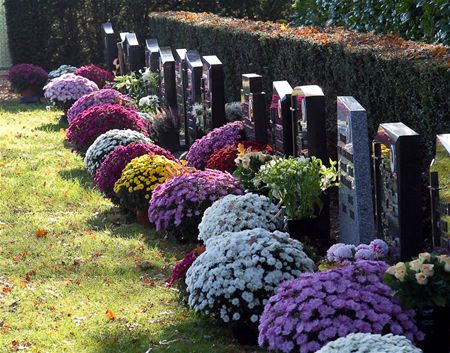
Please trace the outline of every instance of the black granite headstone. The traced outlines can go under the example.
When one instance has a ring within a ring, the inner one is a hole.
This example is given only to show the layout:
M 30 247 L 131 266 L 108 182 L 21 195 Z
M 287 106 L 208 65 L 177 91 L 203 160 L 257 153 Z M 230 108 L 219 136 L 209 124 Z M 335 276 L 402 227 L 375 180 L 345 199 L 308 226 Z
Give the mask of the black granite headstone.
M 175 71 L 176 81 L 177 103 L 177 109 L 180 131 L 180 146 L 183 150 L 187 148 L 186 137 L 188 134 L 187 113 L 186 108 L 186 97 L 187 75 L 187 63 L 186 59 L 187 49 L 176 49 L 175 54 Z
M 126 39 L 126 36 L 131 33 L 129 32 L 121 32 L 120 35 L 120 40 L 117 44 L 118 53 L 118 57 L 120 70 L 120 75 L 124 75 L 127 74 L 126 60 L 126 53 L 124 43 Z
M 160 53 L 160 48 L 157 40 L 155 39 L 147 39 L 146 42 L 145 51 L 145 55 L 146 67 L 150 68 L 150 71 L 153 72 L 158 73 L 159 71 Z
M 118 51 L 117 44 L 114 31 L 111 22 L 103 23 L 101 27 L 102 32 L 102 36 L 104 45 L 104 62 L 111 71 L 115 69 L 113 62 L 118 56 Z
M 270 112 L 271 137 L 269 140 L 275 153 L 279 155 L 285 155 L 290 156 L 294 155 L 293 130 L 292 120 L 290 108 L 291 108 L 291 102 L 292 88 L 287 81 L 273 81 L 273 91 Z
M 175 61 L 171 47 L 160 47 L 160 87 L 161 105 L 171 110 L 171 111 L 177 108 L 176 84 L 175 71 Z
M 205 120 L 204 124 L 206 133 L 214 129 L 222 126 L 226 123 L 225 112 L 224 72 L 223 65 L 217 56 L 203 56 L 203 63 L 202 93 L 205 116 Z
M 195 140 L 201 137 L 198 130 L 196 116 L 192 112 L 194 104 L 201 103 L 202 99 L 201 82 L 202 80 L 203 64 L 200 56 L 197 50 L 189 50 L 186 54 L 187 67 L 186 68 L 187 72 L 186 101 L 187 123 L 188 128 L 187 145 L 191 145 Z
M 123 49 L 125 54 L 126 62 L 126 69 L 127 73 L 136 72 L 144 68 L 144 57 L 143 48 L 140 46 L 135 33 L 127 34 L 123 43 Z
M 264 144 L 268 144 L 268 125 L 265 99 L 266 95 L 262 90 L 262 76 L 255 74 L 243 74 L 242 78 L 241 101 L 243 117 L 247 139 L 259 142 Z
M 373 143 L 373 155 L 376 209 L 376 224 L 378 237 L 383 239 L 389 244 L 392 257 L 396 260 L 408 260 L 419 253 L 423 246 L 422 221 L 422 196 L 421 163 L 420 152 L 422 148 L 419 135 L 414 131 L 402 123 L 386 123 L 380 125 Z
M 450 255 L 450 134 L 437 135 L 436 144 L 436 153 L 430 167 L 431 218 L 432 223 L 433 247 L 438 248 L 442 251 Z

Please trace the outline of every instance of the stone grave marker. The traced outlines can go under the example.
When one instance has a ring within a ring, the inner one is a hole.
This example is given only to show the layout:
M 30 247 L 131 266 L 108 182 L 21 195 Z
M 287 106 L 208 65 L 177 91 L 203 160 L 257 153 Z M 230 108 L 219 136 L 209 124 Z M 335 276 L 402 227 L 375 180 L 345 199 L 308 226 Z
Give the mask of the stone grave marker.
M 170 110 L 176 110 L 177 106 L 176 88 L 175 67 L 175 61 L 171 47 L 160 47 L 160 69 L 159 73 L 161 104 L 164 107 Z
M 374 223 L 371 173 L 370 166 L 370 157 L 366 111 L 357 101 L 354 97 L 337 96 L 337 142 L 340 187 L 339 185 L 339 204 L 340 242 L 357 245 L 361 243 L 369 243 L 374 237 L 375 232 Z
M 435 157 L 431 163 L 430 170 L 431 215 L 432 225 L 433 247 L 438 248 L 443 252 L 450 255 L 450 134 L 437 135 L 436 144 L 436 152 Z
M 101 26 L 103 43 L 104 47 L 104 62 L 111 71 L 116 69 L 113 63 L 116 58 L 118 58 L 118 51 L 116 39 L 114 31 L 111 23 L 109 22 L 101 24 Z
M 186 92 L 186 101 L 187 123 L 188 128 L 187 143 L 188 146 L 192 144 L 198 138 L 202 137 L 202 133 L 199 131 L 195 115 L 192 112 L 194 104 L 198 103 L 200 104 L 202 100 L 202 93 L 201 88 L 202 82 L 203 64 L 200 55 L 197 50 L 188 50 L 186 54 L 186 60 L 187 64 L 186 68 L 187 72 L 186 79 L 187 79 Z
M 135 33 L 127 34 L 123 43 L 123 49 L 125 54 L 126 64 L 126 69 L 127 73 L 136 72 L 140 70 L 144 67 L 144 57 L 143 48 L 139 44 L 137 37 Z
M 268 144 L 268 128 L 265 97 L 267 96 L 262 90 L 262 76 L 260 75 L 251 73 L 242 75 L 241 103 L 242 107 L 243 117 L 247 139 L 259 142 L 264 144 Z
M 414 131 L 400 122 L 398 123 L 386 123 L 380 125 L 373 143 L 373 159 L 374 169 L 376 226 L 378 237 L 383 239 L 390 245 L 390 253 L 394 260 L 408 260 L 419 253 L 423 246 L 422 223 L 422 197 L 421 158 L 420 153 L 423 148 L 420 143 L 420 136 Z
M 217 56 L 203 56 L 203 66 L 202 89 L 202 99 L 204 107 L 204 121 L 205 133 L 222 126 L 226 123 L 225 112 L 224 72 L 223 65 Z
M 131 32 L 121 32 L 120 35 L 120 40 L 117 44 L 118 54 L 119 67 L 119 71 L 120 75 L 124 75 L 127 73 L 126 62 L 126 54 L 124 44 L 126 37 Z
M 150 71 L 153 72 L 158 73 L 159 71 L 160 53 L 160 48 L 157 39 L 148 39 L 146 40 L 145 51 L 145 57 L 146 67 L 150 68 Z
M 291 109 L 291 102 L 292 88 L 287 81 L 273 81 L 273 91 L 270 109 L 270 114 L 271 136 L 269 140 L 275 153 L 279 155 L 283 155 L 292 156 L 294 151 L 293 136 L 293 128 L 290 107 Z
M 188 126 L 187 122 L 186 99 L 187 73 L 187 62 L 186 58 L 187 50 L 185 49 L 176 49 L 175 54 L 175 73 L 176 81 L 177 103 L 177 109 L 180 131 L 180 145 L 181 149 L 187 149 L 187 144 Z

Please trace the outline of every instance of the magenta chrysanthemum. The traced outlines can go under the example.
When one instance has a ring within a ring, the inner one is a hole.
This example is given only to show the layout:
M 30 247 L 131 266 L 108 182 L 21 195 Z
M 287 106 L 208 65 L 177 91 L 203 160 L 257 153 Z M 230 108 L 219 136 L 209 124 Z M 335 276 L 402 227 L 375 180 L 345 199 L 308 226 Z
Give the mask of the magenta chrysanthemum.
M 103 69 L 95 65 L 88 65 L 79 68 L 73 73 L 86 78 L 96 83 L 99 88 L 103 88 L 106 82 L 110 82 L 114 81 L 114 75 L 110 72 Z

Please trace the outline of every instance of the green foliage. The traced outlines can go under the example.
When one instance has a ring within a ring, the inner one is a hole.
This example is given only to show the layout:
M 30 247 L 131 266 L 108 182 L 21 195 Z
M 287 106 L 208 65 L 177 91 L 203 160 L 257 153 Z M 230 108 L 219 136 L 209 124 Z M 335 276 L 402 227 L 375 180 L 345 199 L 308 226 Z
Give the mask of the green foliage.
M 263 193 L 268 191 L 265 185 L 255 186 L 254 179 L 256 175 L 264 164 L 270 161 L 275 158 L 275 157 L 264 152 L 260 151 L 245 150 L 244 146 L 239 143 L 238 148 L 239 154 L 235 161 L 236 163 L 236 169 L 233 174 L 235 177 L 239 178 L 241 182 L 245 189 L 251 192 L 258 193 Z
M 295 0 L 293 6 L 296 12 L 294 22 L 301 25 L 322 25 L 343 26 L 349 29 L 366 32 L 372 31 L 376 33 L 397 34 L 407 39 L 430 42 L 439 42 L 445 44 L 450 44 L 450 3 L 446 0 L 388 0 L 384 1 L 370 0 L 359 1 L 347 0 Z
M 145 70 L 141 70 L 138 72 L 134 72 L 128 75 L 120 76 L 115 76 L 115 81 L 114 88 L 130 96 L 138 103 L 141 99 L 150 95 L 156 95 L 158 88 L 158 77 L 157 73 L 150 72 L 150 71 L 147 67 Z

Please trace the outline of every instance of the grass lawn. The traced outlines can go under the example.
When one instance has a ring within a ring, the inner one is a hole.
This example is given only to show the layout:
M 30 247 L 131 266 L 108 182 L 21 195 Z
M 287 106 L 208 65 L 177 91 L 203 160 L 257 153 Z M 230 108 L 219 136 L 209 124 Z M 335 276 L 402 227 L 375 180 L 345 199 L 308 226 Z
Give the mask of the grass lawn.
M 212 353 L 259 352 L 255 347 L 244 348 L 233 343 L 230 333 L 213 322 L 199 317 L 181 303 L 175 290 L 166 289 L 164 285 L 171 272 L 171 265 L 181 258 L 188 249 L 136 224 L 127 224 L 110 202 L 93 190 L 90 179 L 81 158 L 64 147 L 64 133 L 58 124 L 59 112 L 47 112 L 44 105 L 26 105 L 4 100 L 0 105 L 0 352 L 28 351 L 36 353 L 88 352 L 103 353 L 185 352 Z

